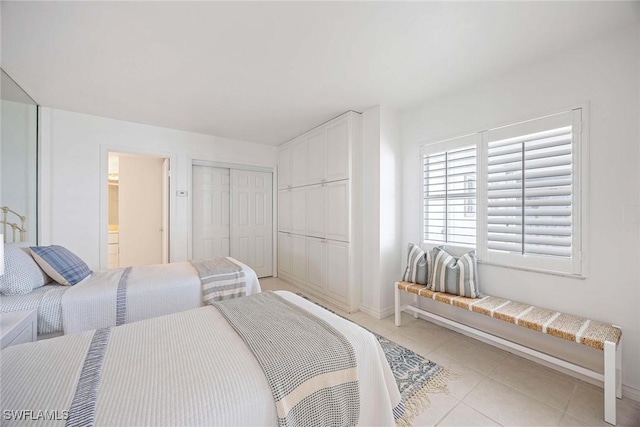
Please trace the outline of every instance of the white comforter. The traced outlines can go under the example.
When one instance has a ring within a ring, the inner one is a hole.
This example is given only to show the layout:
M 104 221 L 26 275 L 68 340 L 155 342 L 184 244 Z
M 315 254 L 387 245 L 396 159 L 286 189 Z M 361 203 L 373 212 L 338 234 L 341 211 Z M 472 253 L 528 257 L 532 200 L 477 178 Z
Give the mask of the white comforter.
M 167 425 L 265 426 L 277 424 L 275 405 L 269 385 L 257 361 L 244 342 L 214 307 L 201 308 L 113 328 L 106 352 L 95 407 L 95 425 Z M 12 347 L 2 351 L 0 362 L 0 379 L 3 385 L 0 405 L 4 410 L 63 411 L 70 409 L 81 369 L 94 332 L 88 332 Z M 394 425 L 392 410 L 400 401 L 400 394 L 381 347 L 371 333 L 289 292 L 277 292 L 281 296 L 325 320 L 349 339 L 355 350 L 360 382 L 360 425 Z M 64 425 L 64 420 L 39 423 Z
M 202 288 L 198 274 L 189 261 L 168 264 L 133 267 L 129 275 L 126 293 L 127 323 L 179 312 L 202 306 Z M 116 325 L 117 289 L 123 269 L 97 271 L 66 291 L 62 297 L 62 312 L 64 333 L 69 334 Z M 247 295 L 260 292 L 260 285 L 255 272 L 247 266 L 232 258 L 228 258 L 241 266 L 245 274 Z

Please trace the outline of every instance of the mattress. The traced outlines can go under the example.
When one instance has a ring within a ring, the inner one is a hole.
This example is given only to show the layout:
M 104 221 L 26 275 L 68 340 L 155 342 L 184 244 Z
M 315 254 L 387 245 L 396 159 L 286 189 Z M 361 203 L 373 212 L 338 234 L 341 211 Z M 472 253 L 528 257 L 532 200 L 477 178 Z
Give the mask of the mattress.
M 50 284 L 35 289 L 30 293 L 25 295 L 5 296 L 0 297 L 0 312 L 6 312 L 37 309 L 38 321 L 38 334 L 40 335 L 63 332 L 62 311 L 62 295 L 71 287 L 55 284 Z

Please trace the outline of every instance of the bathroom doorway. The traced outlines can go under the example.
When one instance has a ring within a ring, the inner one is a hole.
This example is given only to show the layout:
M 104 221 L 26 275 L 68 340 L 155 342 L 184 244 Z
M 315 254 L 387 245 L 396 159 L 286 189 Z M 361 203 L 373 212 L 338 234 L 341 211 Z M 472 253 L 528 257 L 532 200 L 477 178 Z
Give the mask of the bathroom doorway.
M 146 155 L 115 152 L 108 152 L 108 268 L 116 268 L 137 265 L 151 265 L 169 262 L 169 203 L 170 185 L 169 178 L 170 162 L 168 158 Z

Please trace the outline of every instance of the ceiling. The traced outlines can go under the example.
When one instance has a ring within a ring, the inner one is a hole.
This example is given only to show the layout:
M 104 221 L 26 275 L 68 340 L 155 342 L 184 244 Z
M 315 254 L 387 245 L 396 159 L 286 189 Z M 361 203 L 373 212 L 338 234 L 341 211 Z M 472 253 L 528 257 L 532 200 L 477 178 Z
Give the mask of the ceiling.
M 401 110 L 417 106 L 437 95 L 522 65 L 639 21 L 640 2 L 235 2 L 1 2 L 1 65 L 40 105 L 119 119 L 275 145 L 285 141 L 349 109 L 360 111 L 377 104 Z

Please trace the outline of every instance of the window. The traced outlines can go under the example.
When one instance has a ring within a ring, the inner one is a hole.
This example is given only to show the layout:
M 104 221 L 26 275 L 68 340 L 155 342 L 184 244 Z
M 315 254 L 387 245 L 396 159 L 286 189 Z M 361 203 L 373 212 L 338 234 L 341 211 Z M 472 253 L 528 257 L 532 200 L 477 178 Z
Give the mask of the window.
M 476 208 L 477 147 L 474 138 L 464 137 L 438 144 L 423 150 L 424 192 L 424 239 L 428 241 L 457 244 L 468 246 L 476 246 Z M 443 151 L 439 148 L 443 146 L 450 149 Z
M 475 247 L 481 261 L 502 265 L 573 274 L 581 274 L 581 230 L 580 171 L 581 109 L 571 111 L 476 133 L 468 136 L 422 146 L 424 181 L 424 242 L 452 246 Z

